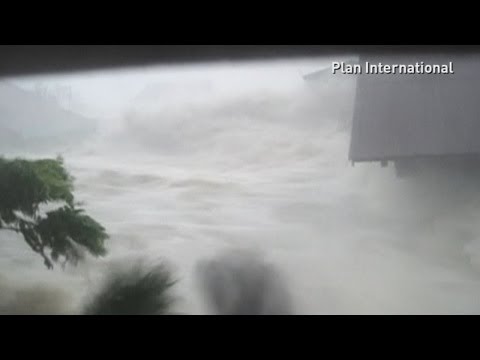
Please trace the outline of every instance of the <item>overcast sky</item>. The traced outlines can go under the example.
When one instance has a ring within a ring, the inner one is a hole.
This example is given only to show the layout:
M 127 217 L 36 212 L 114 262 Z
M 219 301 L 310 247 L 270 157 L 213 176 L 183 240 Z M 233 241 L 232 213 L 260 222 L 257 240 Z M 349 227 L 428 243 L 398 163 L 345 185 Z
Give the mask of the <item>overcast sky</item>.
M 310 59 L 285 62 L 251 63 L 220 63 L 198 66 L 183 66 L 169 67 L 161 66 L 102 71 L 84 72 L 67 75 L 48 75 L 9 79 L 15 84 L 25 89 L 32 89 L 37 85 L 41 85 L 51 89 L 57 86 L 70 86 L 73 96 L 73 110 L 89 116 L 110 118 L 118 116 L 148 85 L 161 84 L 170 90 L 164 92 L 164 96 L 176 96 L 187 89 L 193 90 L 208 87 L 226 95 L 232 90 L 236 93 L 243 90 L 248 90 L 249 86 L 253 85 L 257 88 L 263 81 L 270 89 L 273 82 L 277 83 L 280 90 L 283 84 L 290 86 L 294 83 L 301 83 L 304 74 L 329 66 L 329 59 Z

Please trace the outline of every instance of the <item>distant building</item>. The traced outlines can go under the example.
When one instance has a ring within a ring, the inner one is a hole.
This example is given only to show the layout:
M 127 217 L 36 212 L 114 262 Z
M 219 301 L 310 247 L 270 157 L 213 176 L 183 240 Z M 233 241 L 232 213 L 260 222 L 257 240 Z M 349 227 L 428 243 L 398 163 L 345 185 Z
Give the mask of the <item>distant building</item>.
M 318 100 L 318 117 L 326 119 L 338 119 L 339 128 L 343 130 L 349 131 L 351 127 L 352 116 L 356 85 L 357 75 L 353 75 L 333 74 L 332 67 L 328 67 L 303 75 L 306 86 L 313 92 Z M 344 63 L 354 65 L 359 63 L 355 60 L 349 60 Z
M 338 74 L 335 74 L 334 76 L 331 65 L 327 67 L 311 73 L 309 73 L 303 76 L 303 79 L 308 82 L 326 82 L 330 81 L 334 79 L 340 79 L 338 78 L 342 76 Z M 350 65 L 357 65 L 359 61 L 353 60 L 349 60 L 344 62 L 345 64 Z
M 406 64 L 414 64 L 420 62 L 427 64 L 444 64 L 453 63 L 454 74 L 404 74 L 358 75 L 354 109 L 349 157 L 352 162 L 381 162 L 384 166 L 393 161 L 399 174 L 409 173 L 419 167 L 431 164 L 447 165 L 452 164 L 469 167 L 480 165 L 480 54 L 456 55 L 425 54 L 396 56 L 378 55 L 360 56 L 359 63 Z
M 2 153 L 27 149 L 36 151 L 57 148 L 67 148 L 73 143 L 82 141 L 97 130 L 97 120 L 86 117 L 62 108 L 54 99 L 40 95 L 38 92 L 25 90 L 3 80 L 0 84 L 0 149 Z

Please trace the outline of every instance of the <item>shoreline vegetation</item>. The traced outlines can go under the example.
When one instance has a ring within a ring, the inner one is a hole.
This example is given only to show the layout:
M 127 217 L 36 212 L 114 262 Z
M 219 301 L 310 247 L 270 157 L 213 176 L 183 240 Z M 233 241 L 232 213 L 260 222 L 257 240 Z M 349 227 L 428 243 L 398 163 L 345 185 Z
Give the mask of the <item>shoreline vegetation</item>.
M 68 263 L 75 264 L 84 259 L 85 252 L 98 258 L 107 255 L 106 241 L 109 237 L 104 227 L 86 214 L 75 200 L 73 179 L 64 166 L 64 158 L 35 160 L 17 159 L 8 160 L 0 156 L 0 231 L 12 231 L 19 234 L 32 250 L 43 258 L 46 267 L 51 270 L 58 261 L 63 267 Z M 198 280 L 214 314 L 225 315 L 263 315 L 292 313 L 290 295 L 277 269 L 253 252 L 234 252 L 221 255 L 200 263 L 197 268 Z M 174 295 L 173 288 L 178 282 L 169 266 L 162 262 L 150 266 L 141 262 L 126 264 L 109 272 L 98 289 L 88 294 L 89 300 L 78 315 L 173 315 L 179 299 Z M 40 205 L 61 202 L 62 207 L 43 213 Z M 0 307 L 0 313 L 5 310 Z
M 106 256 L 105 242 L 109 237 L 104 227 L 94 219 L 86 214 L 74 197 L 74 180 L 65 167 L 63 158 L 32 160 L 18 158 L 12 159 L 6 159 L 0 156 L 0 231 L 12 231 L 22 236 L 24 240 L 32 250 L 43 258 L 45 266 L 49 269 L 53 268 L 55 263 L 61 263 L 64 267 L 66 263 L 76 264 L 87 253 L 96 257 Z M 58 208 L 48 211 L 43 211 L 44 206 L 59 204 Z

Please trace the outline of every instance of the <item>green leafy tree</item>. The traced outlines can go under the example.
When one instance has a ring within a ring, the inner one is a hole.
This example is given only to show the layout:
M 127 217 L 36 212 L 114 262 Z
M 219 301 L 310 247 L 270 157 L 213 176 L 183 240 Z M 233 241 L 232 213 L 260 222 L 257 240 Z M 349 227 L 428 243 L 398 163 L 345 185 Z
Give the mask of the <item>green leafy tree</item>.
M 79 208 L 80 204 L 75 201 L 73 193 L 73 179 L 66 170 L 62 158 L 38 160 L 33 161 L 21 159 L 8 160 L 0 157 L 0 230 L 10 230 L 21 234 L 28 245 L 37 253 L 41 255 L 47 268 L 52 269 L 54 262 L 75 263 L 87 252 L 94 256 L 102 256 L 106 254 L 105 241 L 108 237 L 104 227 L 89 216 L 85 214 L 83 209 Z M 48 211 L 43 209 L 57 205 L 56 209 Z

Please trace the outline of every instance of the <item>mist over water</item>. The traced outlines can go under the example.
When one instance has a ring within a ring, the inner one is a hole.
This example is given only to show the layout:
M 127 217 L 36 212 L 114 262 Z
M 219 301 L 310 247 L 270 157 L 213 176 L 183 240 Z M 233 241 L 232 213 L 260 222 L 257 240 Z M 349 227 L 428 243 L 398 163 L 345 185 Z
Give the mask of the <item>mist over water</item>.
M 4 313 L 76 313 L 99 282 L 106 269 L 139 259 L 150 261 L 164 259 L 173 265 L 179 282 L 176 286 L 179 313 L 209 314 L 209 307 L 198 283 L 198 264 L 232 249 L 252 250 L 278 270 L 288 291 L 292 312 L 300 314 L 329 314 L 480 313 L 480 247 L 478 221 L 480 214 L 479 179 L 452 172 L 424 173 L 415 178 L 397 179 L 392 167 L 382 168 L 377 164 L 352 165 L 347 161 L 355 85 L 354 79 L 314 86 L 304 82 L 301 76 L 303 69 L 315 70 L 328 63 L 324 58 L 295 63 L 285 62 L 199 68 L 162 68 L 103 74 L 90 73 L 61 78 L 11 80 L 26 89 L 36 82 L 70 84 L 83 106 L 73 105 L 70 110 L 98 118 L 100 126 L 96 134 L 80 145 L 33 154 L 26 149 L 23 153 L 32 156 L 53 156 L 61 152 L 68 168 L 76 179 L 76 194 L 89 213 L 105 226 L 111 237 L 107 245 L 110 254 L 104 259 L 90 259 L 76 267 L 48 271 L 22 240 L 14 235 L 0 232 L 0 310 Z

